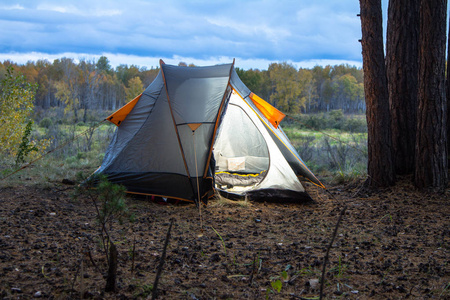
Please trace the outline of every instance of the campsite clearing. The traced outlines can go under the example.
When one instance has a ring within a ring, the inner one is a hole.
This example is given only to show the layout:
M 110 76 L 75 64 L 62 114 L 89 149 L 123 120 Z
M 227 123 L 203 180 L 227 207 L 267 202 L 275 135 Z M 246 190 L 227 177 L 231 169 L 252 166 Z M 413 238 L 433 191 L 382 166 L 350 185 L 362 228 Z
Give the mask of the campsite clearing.
M 174 222 L 162 276 L 159 283 L 160 299 L 281 299 L 297 299 L 318 297 L 323 258 L 341 209 L 348 205 L 330 253 L 325 285 L 326 299 L 448 299 L 450 295 L 450 195 L 429 195 L 415 192 L 408 179 L 403 178 L 394 188 L 382 190 L 377 193 L 352 196 L 359 190 L 360 184 L 330 187 L 335 199 L 330 198 L 323 190 L 308 186 L 308 191 L 317 203 L 312 205 L 285 203 L 211 201 L 209 206 L 202 210 L 204 229 L 200 228 L 199 214 L 194 204 L 162 205 L 147 201 L 143 198 L 127 198 L 129 208 L 136 216 L 135 223 L 116 224 L 113 231 L 119 253 L 118 283 L 119 289 L 115 295 L 102 293 L 105 282 L 93 263 L 100 269 L 104 268 L 98 242 L 98 230 L 95 219 L 95 209 L 88 199 L 71 200 L 72 186 L 54 184 L 45 186 L 27 185 L 0 188 L 0 297 L 4 299 L 27 299 L 35 297 L 59 299 L 79 298 L 81 293 L 87 298 L 118 299 L 145 298 L 150 295 L 169 223 L 173 217 Z

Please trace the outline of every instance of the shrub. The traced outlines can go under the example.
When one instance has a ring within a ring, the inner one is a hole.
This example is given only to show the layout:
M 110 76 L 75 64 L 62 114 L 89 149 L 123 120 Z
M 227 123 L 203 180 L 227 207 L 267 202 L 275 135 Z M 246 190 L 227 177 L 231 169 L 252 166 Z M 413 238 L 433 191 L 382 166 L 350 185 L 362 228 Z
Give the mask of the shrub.
M 16 157 L 16 165 L 18 165 L 24 162 L 25 162 L 25 158 L 33 151 L 39 151 L 39 150 L 30 140 L 30 135 L 32 128 L 33 121 L 29 121 L 26 126 L 25 129 L 22 139 L 22 141 L 19 147 Z
M 126 187 L 112 183 L 107 180 L 106 176 L 100 175 L 94 175 L 86 180 L 76 191 L 74 198 L 82 194 L 87 195 L 91 200 L 95 208 L 96 214 L 96 218 L 99 224 L 98 228 L 100 237 L 101 245 L 103 249 L 107 264 L 106 269 L 106 281 L 105 292 L 116 292 L 116 283 L 118 259 L 118 251 L 115 245 L 114 239 L 112 235 L 112 227 L 115 222 L 122 224 L 125 219 L 129 219 L 130 223 L 134 221 L 134 216 L 130 213 L 126 204 L 125 195 Z M 91 188 L 96 186 L 96 190 Z M 77 178 L 80 180 L 83 178 Z
M 327 120 L 328 126 L 326 127 L 340 130 L 342 130 L 346 121 L 346 119 L 342 111 L 343 110 L 334 110 L 330 112 L 329 112 Z
M 344 125 L 343 130 L 348 131 L 354 133 L 360 133 L 367 132 L 367 124 L 365 119 L 361 118 L 350 118 L 348 119 L 347 119 Z
M 313 114 L 301 118 L 302 125 L 306 125 L 305 127 L 310 129 L 317 130 L 321 130 L 326 128 L 327 126 L 327 121 L 323 114 Z
M 39 124 L 40 127 L 48 129 L 49 128 L 53 125 L 53 121 L 50 118 L 46 117 L 42 119 Z

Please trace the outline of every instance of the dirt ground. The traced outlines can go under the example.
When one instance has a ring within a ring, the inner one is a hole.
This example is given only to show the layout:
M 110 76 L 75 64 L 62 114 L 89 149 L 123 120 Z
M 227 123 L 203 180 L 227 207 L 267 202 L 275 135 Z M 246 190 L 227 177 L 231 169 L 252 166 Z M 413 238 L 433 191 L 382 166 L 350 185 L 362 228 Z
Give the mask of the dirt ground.
M 317 203 L 311 205 L 258 202 L 242 202 L 212 201 L 200 214 L 194 204 L 163 205 L 140 198 L 127 197 L 127 204 L 136 217 L 135 223 L 113 224 L 112 236 L 118 249 L 118 289 L 116 293 L 104 293 L 105 256 L 101 250 L 95 208 L 88 198 L 71 199 L 73 187 L 59 183 L 47 187 L 31 186 L 0 188 L 0 298 L 9 299 L 51 298 L 58 299 L 88 298 L 93 299 L 144 299 L 150 296 L 171 218 L 173 224 L 166 257 L 158 287 L 158 299 L 318 299 L 324 257 L 342 208 L 347 207 L 329 254 L 324 285 L 324 299 L 450 299 L 450 195 L 417 193 L 406 178 L 395 187 L 369 194 L 364 193 L 354 196 L 359 190 L 359 183 L 330 187 L 333 196 L 312 187 L 307 188 Z

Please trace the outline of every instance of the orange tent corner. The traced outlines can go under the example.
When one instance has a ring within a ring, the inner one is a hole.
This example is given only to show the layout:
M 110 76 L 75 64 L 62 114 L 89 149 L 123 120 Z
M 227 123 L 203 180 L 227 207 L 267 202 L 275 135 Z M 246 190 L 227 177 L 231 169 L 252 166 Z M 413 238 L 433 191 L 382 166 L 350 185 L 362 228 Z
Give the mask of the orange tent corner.
M 275 128 L 278 128 L 278 126 L 282 120 L 286 115 L 277 109 L 261 98 L 252 92 L 249 97 L 258 109 L 269 121 Z
M 117 126 L 119 126 L 131 111 L 134 107 L 142 95 L 141 93 L 140 95 L 135 98 L 116 111 L 105 119 L 109 121 Z

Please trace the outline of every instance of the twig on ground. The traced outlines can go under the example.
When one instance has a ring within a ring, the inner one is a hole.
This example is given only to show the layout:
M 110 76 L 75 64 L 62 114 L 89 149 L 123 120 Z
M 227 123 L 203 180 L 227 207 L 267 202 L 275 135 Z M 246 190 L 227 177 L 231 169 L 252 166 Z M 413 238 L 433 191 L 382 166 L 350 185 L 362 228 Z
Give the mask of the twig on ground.
M 133 236 L 133 241 L 132 256 L 132 262 L 131 273 L 135 272 L 134 271 L 135 263 L 135 253 L 136 239 L 136 235 Z
M 99 268 L 95 262 L 93 258 L 90 250 L 88 249 L 86 249 L 85 252 L 89 258 L 90 261 L 96 270 L 99 274 L 102 274 L 101 270 Z
M 323 290 L 325 277 L 326 269 L 326 265 L 328 261 L 329 257 L 329 253 L 332 246 L 335 238 L 337 234 L 338 228 L 346 209 L 347 209 L 347 206 L 344 206 L 340 214 L 333 233 L 332 238 L 329 245 L 328 245 L 325 257 L 324 258 L 322 274 L 320 289 L 320 294 L 319 299 L 321 300 L 323 297 Z
M 252 286 L 253 284 L 253 280 L 256 269 L 256 265 L 257 263 L 256 259 L 258 255 L 258 253 L 255 253 L 254 256 L 252 270 L 250 277 L 249 284 L 249 286 Z
M 155 300 L 157 296 L 157 288 L 158 282 L 162 272 L 163 267 L 165 260 L 166 252 L 168 244 L 170 238 L 170 234 L 174 219 L 172 218 L 168 229 L 164 245 L 163 250 L 158 268 L 153 287 L 152 296 L 152 300 Z
M 73 280 L 71 289 L 70 294 L 71 296 L 73 291 L 74 291 L 74 287 L 78 274 L 80 270 L 80 264 L 81 263 L 77 264 L 77 267 L 75 275 Z M 82 261 L 82 258 L 81 259 Z

